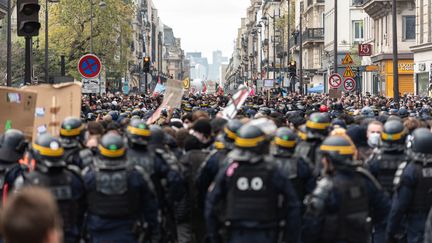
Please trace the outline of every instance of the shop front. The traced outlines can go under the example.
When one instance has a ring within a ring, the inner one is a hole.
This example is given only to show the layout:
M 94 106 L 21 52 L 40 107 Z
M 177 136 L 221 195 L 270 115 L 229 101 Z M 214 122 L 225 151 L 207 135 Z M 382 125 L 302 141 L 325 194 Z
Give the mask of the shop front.
M 399 91 L 400 95 L 410 94 L 414 94 L 414 61 L 411 59 L 403 59 L 398 61 L 398 71 Z M 394 87 L 393 62 L 392 60 L 383 60 L 379 63 L 380 69 L 380 79 L 382 89 L 381 90 L 381 94 L 387 97 L 394 97 L 393 88 Z

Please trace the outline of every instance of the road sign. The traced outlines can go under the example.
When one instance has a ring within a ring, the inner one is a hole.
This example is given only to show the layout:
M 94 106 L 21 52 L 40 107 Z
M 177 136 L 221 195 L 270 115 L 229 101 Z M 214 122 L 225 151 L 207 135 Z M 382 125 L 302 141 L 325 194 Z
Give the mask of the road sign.
M 344 72 L 343 76 L 346 77 L 350 77 L 352 78 L 356 76 L 353 71 L 351 67 L 349 66 L 347 66 Z
M 329 76 L 329 86 L 334 89 L 336 89 L 340 87 L 342 83 L 342 79 L 340 75 L 336 73 L 335 73 Z
M 359 44 L 358 47 L 359 56 L 371 56 L 372 54 L 372 45 L 370 44 Z
M 99 58 L 95 55 L 91 54 L 87 54 L 83 56 L 79 59 L 78 66 L 78 70 L 83 77 L 89 79 L 96 78 L 100 74 L 101 68 L 101 62 Z
M 189 76 L 187 79 L 186 77 L 183 81 L 183 88 L 185 89 L 189 89 L 190 87 L 190 81 Z
M 354 91 L 356 87 L 356 82 L 353 78 L 349 77 L 344 80 L 344 89 L 349 92 Z
M 100 80 L 98 79 L 89 79 L 83 78 L 82 81 L 82 93 L 99 93 L 100 91 Z
M 345 65 L 353 64 L 354 63 L 352 58 L 349 53 L 347 53 L 342 61 L 342 64 Z

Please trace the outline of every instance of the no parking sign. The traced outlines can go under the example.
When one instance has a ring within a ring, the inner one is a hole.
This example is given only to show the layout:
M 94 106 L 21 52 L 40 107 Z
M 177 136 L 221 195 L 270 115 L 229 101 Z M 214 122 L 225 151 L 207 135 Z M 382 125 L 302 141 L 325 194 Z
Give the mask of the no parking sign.
M 79 59 L 78 65 L 78 69 L 81 75 L 85 78 L 90 79 L 98 77 L 101 71 L 101 62 L 99 58 L 96 55 L 92 54 L 87 54 L 83 56 Z
M 329 86 L 334 89 L 336 89 L 340 87 L 342 83 L 342 79 L 340 75 L 337 73 L 335 73 L 329 76 Z

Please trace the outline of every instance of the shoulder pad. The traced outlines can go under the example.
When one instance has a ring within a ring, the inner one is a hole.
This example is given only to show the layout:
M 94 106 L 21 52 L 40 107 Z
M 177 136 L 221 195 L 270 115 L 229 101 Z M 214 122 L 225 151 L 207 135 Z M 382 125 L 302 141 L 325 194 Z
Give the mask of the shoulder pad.
M 69 164 L 68 164 L 66 168 L 71 171 L 79 175 L 81 174 L 81 171 L 79 167 L 75 165 Z
M 399 187 L 402 174 L 406 167 L 408 163 L 406 162 L 407 161 L 403 162 L 399 165 L 394 177 L 393 184 L 395 187 Z
M 380 184 L 372 174 L 367 170 L 362 167 L 356 167 L 356 172 L 364 176 L 372 182 L 377 189 L 382 190 L 382 188 Z
M 81 176 L 83 176 L 83 177 L 88 173 L 90 172 L 91 168 L 91 166 L 88 166 L 84 167 L 84 168 L 81 172 Z
M 145 169 L 140 166 L 136 165 L 133 168 L 140 174 L 146 183 L 149 189 L 153 192 L 155 192 L 154 186 L 149 174 L 144 170 Z

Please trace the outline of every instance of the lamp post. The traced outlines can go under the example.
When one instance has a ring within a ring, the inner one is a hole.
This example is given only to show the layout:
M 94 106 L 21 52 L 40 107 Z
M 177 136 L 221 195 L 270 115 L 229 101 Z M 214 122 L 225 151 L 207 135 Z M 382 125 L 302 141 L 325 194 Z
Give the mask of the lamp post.
M 397 25 L 397 9 L 396 0 L 392 0 L 392 32 L 393 52 L 393 87 L 394 99 L 397 104 L 398 104 L 399 98 L 399 84 L 398 63 L 398 54 Z
M 8 0 L 7 11 L 7 23 L 8 21 L 7 30 L 7 86 L 11 86 L 12 82 L 12 81 L 11 72 L 12 74 L 11 68 L 12 64 L 11 59 L 12 52 L 11 37 L 11 16 L 12 12 L 11 7 L 11 1 L 13 0 Z
M 261 18 L 264 22 L 266 26 L 267 30 L 268 37 L 267 40 L 268 40 L 267 47 L 267 78 L 269 78 L 269 68 L 268 70 L 269 65 L 269 61 L 270 45 L 270 36 L 269 23 L 268 18 L 271 18 L 273 23 L 273 53 L 274 51 L 273 58 L 273 79 L 275 79 L 276 71 L 276 58 L 275 54 L 276 42 L 275 43 L 276 37 L 276 26 L 275 22 L 276 18 L 276 9 L 274 9 L 273 12 L 273 16 L 268 15 L 264 16 Z
M 257 25 L 256 28 L 257 26 L 257 31 L 259 35 L 259 42 L 260 46 L 259 51 L 259 57 L 260 55 L 259 60 L 260 58 L 259 67 L 260 77 L 262 80 L 262 55 L 263 57 L 262 52 L 263 52 L 262 43 L 262 24 L 260 24 L 264 22 L 260 21 Z
M 49 82 L 49 39 L 48 35 L 49 31 L 49 27 L 48 23 L 49 17 L 49 2 L 56 3 L 57 3 L 61 0 L 45 0 L 45 57 L 44 55 L 45 61 L 44 59 L 45 65 L 45 83 L 53 83 L 54 81 L 53 79 L 52 82 Z

